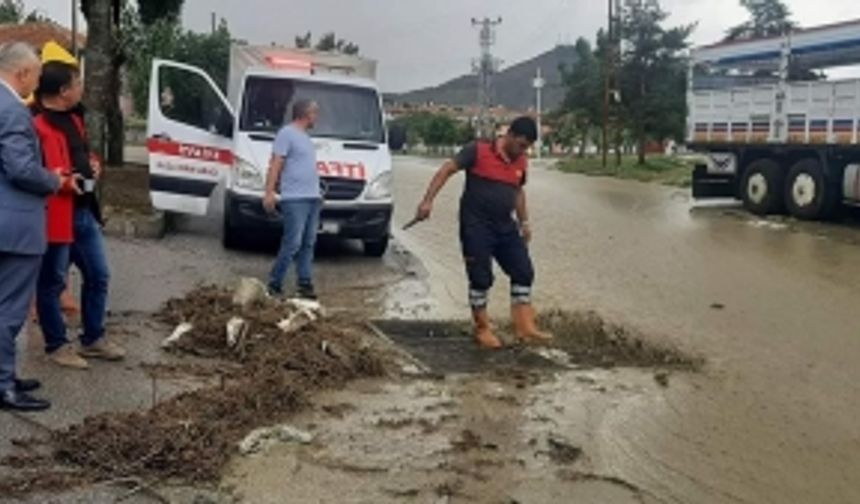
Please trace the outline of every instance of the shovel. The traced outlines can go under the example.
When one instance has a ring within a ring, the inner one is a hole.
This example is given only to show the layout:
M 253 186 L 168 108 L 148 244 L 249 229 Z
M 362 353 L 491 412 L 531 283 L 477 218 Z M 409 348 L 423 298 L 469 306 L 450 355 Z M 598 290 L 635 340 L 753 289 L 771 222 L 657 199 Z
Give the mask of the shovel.
M 402 231 L 407 231 L 424 220 L 421 219 L 416 217 L 403 226 Z

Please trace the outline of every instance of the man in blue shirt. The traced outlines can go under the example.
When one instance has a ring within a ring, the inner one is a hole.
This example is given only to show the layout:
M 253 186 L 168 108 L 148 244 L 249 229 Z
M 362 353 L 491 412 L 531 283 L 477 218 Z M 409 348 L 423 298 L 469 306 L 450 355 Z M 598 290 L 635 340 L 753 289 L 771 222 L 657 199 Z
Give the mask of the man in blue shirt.
M 295 260 L 298 278 L 298 293 L 301 298 L 316 299 L 313 285 L 312 268 L 322 200 L 315 148 L 307 131 L 314 127 L 319 114 L 319 106 L 311 100 L 297 100 L 293 107 L 292 122 L 281 129 L 275 139 L 267 178 L 266 191 L 263 203 L 266 210 L 272 214 L 279 209 L 283 219 L 284 231 L 279 253 L 270 275 L 268 286 L 271 295 L 283 295 L 282 285 L 291 262 Z

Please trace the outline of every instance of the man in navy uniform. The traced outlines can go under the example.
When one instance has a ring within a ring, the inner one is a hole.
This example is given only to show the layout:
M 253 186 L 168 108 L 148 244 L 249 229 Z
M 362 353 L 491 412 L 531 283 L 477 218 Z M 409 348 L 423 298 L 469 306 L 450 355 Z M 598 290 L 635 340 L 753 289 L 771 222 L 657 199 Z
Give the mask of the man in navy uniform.
M 494 282 L 492 264 L 493 258 L 510 279 L 512 315 L 517 339 L 525 343 L 542 343 L 550 340 L 551 336 L 538 330 L 531 301 L 534 271 L 527 245 L 531 237 L 524 187 L 526 183 L 528 163 L 526 153 L 537 139 L 537 124 L 530 117 L 520 117 L 513 121 L 506 134 L 494 140 L 475 142 L 466 146 L 451 160 L 444 164 L 434 177 L 416 214 L 416 222 L 430 218 L 434 199 L 450 177 L 462 170 L 466 172 L 466 182 L 460 205 L 460 237 L 469 283 L 469 297 L 476 329 L 475 336 L 480 346 L 490 349 L 500 348 L 503 343 L 493 334 L 487 310 L 488 293 Z

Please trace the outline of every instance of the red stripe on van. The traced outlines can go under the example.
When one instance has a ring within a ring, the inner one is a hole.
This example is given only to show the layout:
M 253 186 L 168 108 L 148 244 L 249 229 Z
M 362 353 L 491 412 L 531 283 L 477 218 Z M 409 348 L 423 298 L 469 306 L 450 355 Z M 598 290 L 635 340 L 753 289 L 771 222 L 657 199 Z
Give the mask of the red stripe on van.
M 175 142 L 158 138 L 150 138 L 147 142 L 147 148 L 150 153 L 159 154 L 189 159 L 214 162 L 225 165 L 232 166 L 234 161 L 234 156 L 232 151 L 205 146 Z

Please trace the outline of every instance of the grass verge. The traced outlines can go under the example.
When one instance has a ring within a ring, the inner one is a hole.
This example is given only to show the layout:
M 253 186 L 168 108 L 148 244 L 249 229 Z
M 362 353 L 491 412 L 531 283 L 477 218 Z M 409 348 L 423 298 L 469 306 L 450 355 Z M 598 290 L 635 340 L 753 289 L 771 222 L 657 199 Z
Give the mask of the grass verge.
M 616 166 L 614 155 L 610 158 L 608 166 L 604 169 L 601 157 L 592 157 L 568 159 L 560 161 L 557 166 L 560 171 L 568 173 L 576 173 L 591 176 L 602 176 L 633 180 L 643 182 L 656 183 L 676 187 L 690 187 L 692 183 L 692 174 L 694 166 L 697 160 L 693 157 L 655 155 L 647 157 L 645 165 L 638 164 L 638 159 L 634 156 L 624 156 L 620 166 Z

